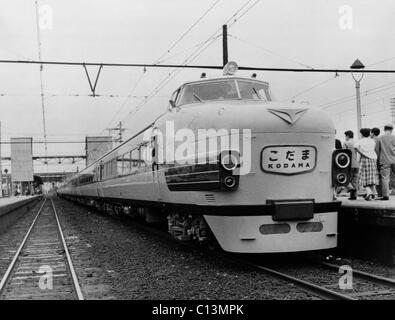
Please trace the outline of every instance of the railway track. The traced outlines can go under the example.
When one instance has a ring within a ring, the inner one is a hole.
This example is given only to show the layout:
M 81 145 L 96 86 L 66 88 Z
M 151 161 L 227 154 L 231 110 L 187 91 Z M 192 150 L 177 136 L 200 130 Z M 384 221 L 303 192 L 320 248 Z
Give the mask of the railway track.
M 239 263 L 245 263 L 251 267 L 262 271 L 266 273 L 299 286 L 314 295 L 327 300 L 351 300 L 370 299 L 375 297 L 382 298 L 389 297 L 395 300 L 395 280 L 359 270 L 352 269 L 353 283 L 353 288 L 345 290 L 340 289 L 338 281 L 342 275 L 338 273 L 340 265 L 336 265 L 325 262 L 316 262 L 309 265 L 305 265 L 301 267 L 285 267 L 287 271 L 283 271 L 284 267 L 270 267 L 247 261 L 242 261 Z M 310 272 L 315 269 L 313 276 Z M 326 274 L 327 269 L 332 272 Z
M 263 265 L 250 260 L 244 259 L 216 250 L 215 254 L 229 262 L 248 267 L 251 269 L 259 271 L 297 286 L 314 297 L 327 300 L 352 300 L 367 299 L 375 297 L 390 297 L 395 300 L 395 279 L 387 278 L 373 274 L 354 269 L 352 271 L 354 286 L 354 290 L 340 290 L 338 280 L 342 276 L 339 272 L 339 265 L 330 264 L 326 262 L 316 261 L 306 258 L 305 263 L 301 266 L 273 266 Z M 133 221 L 133 224 L 150 233 L 164 238 L 170 240 L 171 236 L 166 231 L 126 217 L 129 222 Z M 196 248 L 196 245 L 188 242 L 177 242 L 177 243 L 190 248 Z M 316 276 L 309 274 L 310 269 L 315 269 Z M 207 249 L 206 252 L 214 252 Z
M 306 261 L 315 268 L 323 269 L 319 271 L 324 277 L 331 276 L 335 281 L 328 280 L 331 284 L 328 285 L 316 283 L 314 280 L 307 276 L 295 276 L 290 272 L 282 272 L 279 268 L 267 266 L 247 260 L 238 258 L 223 252 L 219 252 L 221 258 L 228 260 L 229 262 L 247 266 L 254 269 L 297 286 L 314 296 L 320 299 L 329 300 L 358 300 L 362 298 L 367 298 L 375 296 L 383 296 L 392 295 L 395 299 L 395 279 L 387 278 L 358 270 L 353 269 L 352 273 L 355 280 L 362 281 L 370 283 L 370 290 L 362 290 L 358 288 L 352 292 L 348 290 L 341 290 L 338 284 L 338 280 L 342 274 L 338 274 L 340 266 L 321 261 L 317 262 Z M 137 222 L 138 225 L 143 229 L 154 234 L 170 239 L 170 235 L 165 231 Z M 304 273 L 303 267 L 295 267 L 295 270 Z M 178 241 L 181 245 L 190 247 L 191 244 Z M 325 274 L 327 269 L 331 270 L 331 274 Z
M 66 300 L 76 299 L 80 300 L 84 299 L 68 250 L 63 234 L 54 203 L 51 199 L 45 198 L 38 212 L 24 237 L 0 283 L 0 299 L 8 300 L 11 299 L 48 299 L 55 300 L 59 299 Z

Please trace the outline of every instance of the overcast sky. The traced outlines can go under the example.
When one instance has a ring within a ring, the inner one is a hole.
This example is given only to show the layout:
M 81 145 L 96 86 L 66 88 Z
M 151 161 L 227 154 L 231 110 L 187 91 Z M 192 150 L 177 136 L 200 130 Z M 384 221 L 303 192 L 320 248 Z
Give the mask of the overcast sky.
M 357 57 L 369 68 L 382 69 L 395 69 L 394 18 L 395 1 L 343 0 L 262 0 L 229 28 L 229 58 L 244 66 L 281 67 L 348 68 Z M 216 0 L 62 0 L 39 0 L 41 23 L 42 60 L 63 61 L 153 63 L 213 4 Z M 126 137 L 151 122 L 154 117 L 166 109 L 170 94 L 183 82 L 198 79 L 202 70 L 184 69 L 174 77 L 147 103 L 141 106 L 144 97 L 150 94 L 174 69 L 151 69 L 103 67 L 96 91 L 105 97 L 89 97 L 90 91 L 84 70 L 81 66 L 44 66 L 43 77 L 48 141 L 83 141 L 86 135 L 103 135 L 109 133 L 105 129 L 123 120 Z M 325 106 L 336 122 L 339 135 L 347 129 L 356 127 L 354 81 L 349 73 L 335 78 L 335 74 L 259 72 L 257 77 L 270 83 L 274 98 L 285 103 L 295 99 L 303 104 Z M 2 141 L 9 141 L 11 136 L 32 136 L 35 141 L 43 141 L 43 123 L 40 96 L 39 65 L 0 64 L 0 119 L 2 126 Z M 34 0 L 0 0 L 0 59 L 38 59 L 35 6 Z M 248 0 L 220 0 L 208 13 L 164 58 L 165 63 L 181 63 L 245 4 Z M 395 75 L 366 74 L 361 82 L 364 126 L 380 126 L 390 121 L 389 98 L 395 94 Z M 194 60 L 193 64 L 222 64 L 221 42 L 219 38 Z M 48 155 L 84 154 L 84 144 L 48 144 Z M 69 165 L 50 165 L 48 171 L 71 170 Z M 44 155 L 44 147 L 38 144 L 34 146 L 34 155 Z M 9 145 L 2 145 L 2 156 L 9 156 Z M 45 166 L 36 165 L 35 172 L 46 172 Z M 221 71 L 206 71 L 210 77 L 220 75 Z M 328 103 L 348 97 L 338 103 Z M 92 77 L 97 71 L 91 67 Z M 251 73 L 239 72 L 247 77 Z M 364 92 L 377 86 L 377 90 Z

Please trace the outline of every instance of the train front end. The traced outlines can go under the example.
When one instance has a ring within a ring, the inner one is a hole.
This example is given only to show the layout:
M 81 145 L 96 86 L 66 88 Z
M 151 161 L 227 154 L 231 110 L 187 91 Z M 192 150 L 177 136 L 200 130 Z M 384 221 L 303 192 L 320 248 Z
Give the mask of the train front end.
M 350 155 L 344 150 L 334 150 L 335 130 L 332 120 L 321 110 L 292 104 L 288 105 L 269 102 L 265 107 L 254 105 L 248 106 L 248 113 L 240 109 L 229 110 L 238 121 L 240 125 L 245 117 L 243 128 L 251 128 L 251 147 L 244 149 L 240 156 L 241 166 L 233 171 L 237 178 L 237 185 L 230 191 L 216 194 L 217 202 L 221 202 L 227 209 L 218 214 L 208 214 L 204 217 L 221 246 L 225 251 L 258 253 L 269 252 L 291 252 L 326 249 L 337 247 L 339 201 L 334 200 L 334 187 L 347 184 L 349 179 Z
M 217 175 L 215 165 L 207 166 L 207 172 L 202 171 L 204 166 L 193 166 L 181 174 L 175 172 L 166 177 L 171 199 L 177 202 L 190 201 L 195 209 L 202 215 L 219 244 L 225 251 L 241 253 L 259 253 L 292 252 L 327 249 L 337 247 L 339 201 L 334 200 L 334 187 L 347 185 L 350 178 L 350 154 L 345 150 L 335 150 L 335 127 L 330 117 L 321 109 L 299 104 L 272 102 L 265 83 L 243 78 L 226 78 L 186 85 L 181 91 L 181 104 L 185 96 L 189 95 L 191 104 L 181 105 L 181 112 L 175 112 L 179 128 L 187 126 L 196 133 L 203 128 L 216 131 L 218 140 L 228 135 L 233 142 L 220 146 Z M 217 98 L 220 91 L 228 93 Z

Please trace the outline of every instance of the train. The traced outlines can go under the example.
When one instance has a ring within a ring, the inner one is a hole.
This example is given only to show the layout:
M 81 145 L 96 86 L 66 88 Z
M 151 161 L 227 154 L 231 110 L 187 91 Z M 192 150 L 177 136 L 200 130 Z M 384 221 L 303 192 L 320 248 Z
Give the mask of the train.
M 338 213 L 341 203 L 334 196 L 334 189 L 349 184 L 351 165 L 351 155 L 349 150 L 335 149 L 335 126 L 330 116 L 318 107 L 273 101 L 268 82 L 258 80 L 255 73 L 250 77 L 240 77 L 236 75 L 238 67 L 233 61 L 225 65 L 222 77 L 208 78 L 204 73 L 198 80 L 182 84 L 171 96 L 167 110 L 150 124 L 70 178 L 56 191 L 59 196 L 112 212 L 126 214 L 143 219 L 148 223 L 164 223 L 174 239 L 219 245 L 224 251 L 236 253 L 270 253 L 295 252 L 330 249 L 337 246 L 338 236 Z

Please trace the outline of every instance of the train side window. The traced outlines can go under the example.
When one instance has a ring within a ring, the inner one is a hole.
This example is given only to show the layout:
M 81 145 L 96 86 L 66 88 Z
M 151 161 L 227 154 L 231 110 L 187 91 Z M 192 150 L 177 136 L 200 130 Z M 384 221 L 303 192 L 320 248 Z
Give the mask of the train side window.
M 116 158 L 117 170 L 117 175 L 122 175 L 123 173 L 123 156 L 121 155 Z
M 148 168 L 146 167 L 150 167 L 152 160 L 152 149 L 149 144 L 144 144 L 146 145 L 141 146 L 140 157 L 141 155 L 142 166 Z
M 131 164 L 132 166 L 131 159 L 131 155 L 130 151 L 124 154 L 125 164 L 125 174 L 130 174 L 131 170 Z
M 138 167 L 139 155 L 138 149 L 135 149 L 131 151 L 131 171 L 132 173 L 138 171 Z
M 141 164 L 140 164 L 142 168 L 145 168 L 146 166 L 146 149 L 145 145 L 142 145 L 140 148 L 140 160 Z
M 110 169 L 109 171 L 110 163 L 107 161 L 105 164 L 105 179 L 109 178 L 110 174 Z
M 111 176 L 113 177 L 117 176 L 117 157 L 113 159 L 111 163 L 112 163 L 112 172 Z
M 140 168 L 144 167 L 144 164 L 142 160 L 142 153 L 141 146 L 137 149 L 138 151 L 138 167 Z

